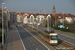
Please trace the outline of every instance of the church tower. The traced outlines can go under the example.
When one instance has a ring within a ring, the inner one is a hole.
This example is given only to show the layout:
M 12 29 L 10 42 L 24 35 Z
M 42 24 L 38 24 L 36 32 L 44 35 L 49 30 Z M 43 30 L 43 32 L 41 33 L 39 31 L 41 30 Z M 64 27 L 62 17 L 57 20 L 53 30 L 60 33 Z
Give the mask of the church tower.
M 55 6 L 54 4 L 52 12 L 52 16 L 55 16 L 56 11 L 55 10 Z

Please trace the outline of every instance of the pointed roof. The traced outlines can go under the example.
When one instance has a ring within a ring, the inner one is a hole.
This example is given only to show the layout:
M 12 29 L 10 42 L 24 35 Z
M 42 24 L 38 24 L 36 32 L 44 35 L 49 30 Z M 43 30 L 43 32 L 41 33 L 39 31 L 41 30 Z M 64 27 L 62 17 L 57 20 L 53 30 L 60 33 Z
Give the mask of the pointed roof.
M 53 5 L 53 9 L 55 9 L 55 5 Z

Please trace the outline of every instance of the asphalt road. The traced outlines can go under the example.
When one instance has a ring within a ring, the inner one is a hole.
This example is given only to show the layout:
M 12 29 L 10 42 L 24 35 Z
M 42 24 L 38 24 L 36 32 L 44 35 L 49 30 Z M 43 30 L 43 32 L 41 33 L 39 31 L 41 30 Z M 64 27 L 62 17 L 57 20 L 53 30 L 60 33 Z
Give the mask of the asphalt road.
M 31 35 L 31 34 L 21 27 L 17 27 L 17 29 L 21 38 L 23 43 L 26 50 L 47 50 L 49 49 L 44 46 Z
M 71 44 L 75 46 L 75 38 L 71 38 L 67 36 L 63 35 L 63 32 L 54 30 L 57 34 L 58 32 L 58 38 Z M 38 27 L 39 30 L 46 31 L 46 28 L 40 27 Z M 36 25 L 35 28 L 37 28 Z M 61 35 L 61 33 L 62 33 L 62 34 Z M 68 35 L 68 34 L 67 33 L 67 35 Z

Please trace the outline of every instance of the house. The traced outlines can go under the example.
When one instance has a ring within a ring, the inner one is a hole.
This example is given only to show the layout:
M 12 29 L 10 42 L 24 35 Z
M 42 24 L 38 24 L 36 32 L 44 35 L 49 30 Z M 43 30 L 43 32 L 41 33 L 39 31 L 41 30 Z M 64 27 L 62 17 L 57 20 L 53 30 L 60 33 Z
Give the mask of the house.
M 45 19 L 46 20 L 48 19 L 46 18 L 51 16 L 47 14 L 28 14 L 30 15 L 25 15 L 24 19 L 23 17 L 24 24 L 37 24 L 38 21 L 38 24 L 43 24 Z
M 72 24 L 73 22 L 73 17 L 75 19 L 74 15 L 68 14 L 60 14 L 62 13 L 56 15 L 56 16 L 58 20 L 59 21 L 61 22 L 59 23 L 67 22 L 65 23 Z
M 22 12 L 20 13 L 18 13 L 17 16 L 17 22 L 19 23 L 23 23 L 23 15 L 26 13 Z

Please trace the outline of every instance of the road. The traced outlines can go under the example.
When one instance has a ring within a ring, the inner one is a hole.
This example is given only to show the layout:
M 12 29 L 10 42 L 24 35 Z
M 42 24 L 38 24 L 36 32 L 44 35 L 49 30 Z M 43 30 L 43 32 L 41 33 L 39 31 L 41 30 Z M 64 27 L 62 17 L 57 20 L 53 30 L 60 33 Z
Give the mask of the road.
M 56 33 L 58 33 L 58 38 L 62 40 L 65 41 L 75 46 L 75 38 L 72 38 L 68 36 L 68 34 L 67 35 L 60 31 L 56 31 L 56 30 L 54 30 Z M 43 27 L 38 27 L 39 30 L 46 31 L 46 28 Z M 35 26 L 36 29 L 37 27 Z M 74 34 L 73 37 L 74 37 Z M 61 34 L 62 33 L 62 34 Z M 66 35 L 66 36 L 65 35 Z M 71 36 L 72 36 L 72 35 Z
M 21 38 L 23 43 L 26 50 L 48 50 L 48 48 L 47 48 L 38 41 L 28 32 L 27 31 L 27 30 L 21 27 L 17 27 L 17 29 Z

